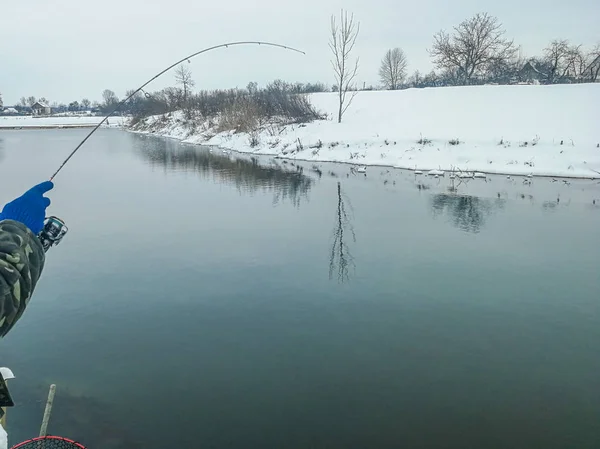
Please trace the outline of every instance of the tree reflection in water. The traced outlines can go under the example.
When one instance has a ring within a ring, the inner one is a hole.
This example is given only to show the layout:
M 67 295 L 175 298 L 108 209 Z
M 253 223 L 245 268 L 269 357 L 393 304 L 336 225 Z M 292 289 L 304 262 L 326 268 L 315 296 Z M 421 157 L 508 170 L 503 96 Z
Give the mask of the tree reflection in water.
M 485 224 L 487 217 L 496 209 L 503 209 L 506 201 L 502 199 L 490 200 L 472 196 L 442 193 L 432 195 L 431 204 L 435 216 L 446 213 L 450 218 L 450 220 L 454 226 L 467 232 L 478 233 Z
M 351 215 L 348 215 L 346 203 L 352 213 L 352 208 L 349 199 L 342 191 L 340 181 L 337 184 L 337 204 L 335 218 L 335 224 L 333 232 L 333 241 L 331 247 L 330 255 L 329 278 L 333 279 L 334 275 L 337 275 L 338 282 L 343 283 L 350 280 L 350 273 L 355 270 L 355 262 L 350 250 L 349 241 L 355 244 L 356 238 L 351 220 Z
M 308 199 L 308 194 L 313 184 L 313 180 L 308 176 L 304 175 L 301 167 L 282 167 L 275 164 L 269 166 L 261 165 L 256 158 L 249 159 L 221 153 L 211 152 L 204 148 L 185 146 L 179 143 L 156 138 L 147 138 L 136 136 L 135 151 L 152 166 L 161 166 L 167 171 L 179 171 L 183 170 L 196 172 L 205 178 L 213 178 L 223 183 L 235 186 L 241 192 L 252 193 L 260 190 L 273 192 L 273 204 L 288 201 L 298 208 L 302 201 Z

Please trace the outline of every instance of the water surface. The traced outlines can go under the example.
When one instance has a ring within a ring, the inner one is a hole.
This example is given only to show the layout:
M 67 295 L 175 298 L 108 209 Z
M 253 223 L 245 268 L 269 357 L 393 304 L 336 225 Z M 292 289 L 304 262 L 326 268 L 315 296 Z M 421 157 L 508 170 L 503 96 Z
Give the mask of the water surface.
M 418 176 L 406 171 L 372 167 L 363 175 L 346 165 L 301 163 L 231 154 L 113 130 L 100 130 L 57 178 L 50 212 L 63 218 L 71 228 L 63 243 L 49 253 L 44 274 L 25 316 L 0 344 L 1 363 L 16 371 L 10 387 L 19 405 L 8 412 L 12 444 L 37 434 L 48 384 L 59 384 L 50 431 L 99 448 L 163 448 L 167 447 L 264 448 L 465 448 L 596 448 L 600 439 L 600 306 L 600 206 L 600 187 L 596 181 L 525 180 L 500 177 L 462 182 Z M 50 175 L 86 132 L 82 130 L 8 131 L 0 134 L 0 200 L 6 202 Z

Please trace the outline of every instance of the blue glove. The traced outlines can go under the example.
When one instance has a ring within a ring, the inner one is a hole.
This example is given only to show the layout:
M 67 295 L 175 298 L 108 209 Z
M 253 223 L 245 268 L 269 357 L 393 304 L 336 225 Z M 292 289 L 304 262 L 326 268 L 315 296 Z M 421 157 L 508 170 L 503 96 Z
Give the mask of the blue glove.
M 39 234 L 43 228 L 46 208 L 52 203 L 49 198 L 42 196 L 55 186 L 51 181 L 46 181 L 33 187 L 20 197 L 5 205 L 0 215 L 0 220 L 12 220 L 20 222 L 27 226 L 35 235 Z

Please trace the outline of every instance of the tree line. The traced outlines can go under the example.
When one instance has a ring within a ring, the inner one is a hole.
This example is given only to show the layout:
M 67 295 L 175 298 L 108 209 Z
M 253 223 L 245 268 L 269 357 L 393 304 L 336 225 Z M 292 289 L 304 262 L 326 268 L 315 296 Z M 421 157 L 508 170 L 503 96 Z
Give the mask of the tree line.
M 542 55 L 524 59 L 519 53 L 519 48 L 512 39 L 506 38 L 506 32 L 497 18 L 481 12 L 453 27 L 452 32 L 441 30 L 433 36 L 433 43 L 428 51 L 436 69 L 428 74 L 424 75 L 417 71 L 407 78 L 407 58 L 401 48 L 395 48 L 387 52 L 381 62 L 379 73 L 382 86 L 388 89 L 396 89 L 404 87 L 427 87 L 469 85 L 492 83 L 501 84 L 512 84 L 534 82 L 546 84 L 592 82 L 596 82 L 600 74 L 600 43 L 587 51 L 582 45 L 572 44 L 566 39 L 553 39 L 543 50 Z
M 93 102 L 86 98 L 84 98 L 80 101 L 76 100 L 69 103 L 68 104 L 55 102 L 50 103 L 46 97 L 37 98 L 34 96 L 29 96 L 27 97 L 21 97 L 18 103 L 12 106 L 19 112 L 29 112 L 36 103 L 40 103 L 50 107 L 53 113 L 77 112 L 92 111 L 99 111 L 101 105 L 98 101 Z M 0 92 L 0 108 L 3 107 L 2 98 Z

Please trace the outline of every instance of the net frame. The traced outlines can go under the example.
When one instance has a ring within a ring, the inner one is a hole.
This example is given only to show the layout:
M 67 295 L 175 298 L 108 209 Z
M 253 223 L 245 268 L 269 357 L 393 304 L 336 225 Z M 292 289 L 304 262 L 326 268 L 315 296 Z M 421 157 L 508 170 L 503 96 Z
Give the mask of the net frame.
M 38 437 L 24 441 L 16 445 L 11 447 L 11 449 L 82 449 L 87 449 L 85 446 L 75 441 L 63 437 L 47 435 L 48 436 Z

